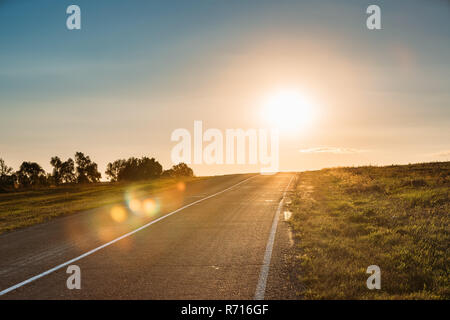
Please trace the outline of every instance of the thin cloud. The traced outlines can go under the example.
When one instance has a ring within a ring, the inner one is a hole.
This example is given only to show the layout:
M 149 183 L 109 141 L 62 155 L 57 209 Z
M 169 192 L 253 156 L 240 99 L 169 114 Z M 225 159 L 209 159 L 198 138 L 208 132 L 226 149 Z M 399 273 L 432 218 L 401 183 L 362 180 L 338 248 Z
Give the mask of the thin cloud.
M 450 150 L 444 150 L 430 154 L 429 155 L 433 157 L 450 157 Z
M 368 150 L 358 149 L 353 148 L 335 147 L 312 147 L 314 148 L 310 148 L 298 150 L 302 153 L 323 153 L 342 154 L 354 154 L 359 153 L 368 152 Z

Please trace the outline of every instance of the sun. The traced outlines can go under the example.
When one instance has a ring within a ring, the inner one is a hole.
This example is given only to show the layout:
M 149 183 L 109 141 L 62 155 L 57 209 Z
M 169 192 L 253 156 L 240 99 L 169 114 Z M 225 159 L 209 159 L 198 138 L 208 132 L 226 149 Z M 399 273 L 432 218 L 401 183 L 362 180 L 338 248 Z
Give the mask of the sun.
M 313 119 L 313 104 L 302 94 L 296 90 L 282 90 L 277 92 L 276 92 L 269 95 L 264 99 L 262 115 L 265 122 L 271 126 L 283 130 L 295 131 L 300 130 L 310 125 Z

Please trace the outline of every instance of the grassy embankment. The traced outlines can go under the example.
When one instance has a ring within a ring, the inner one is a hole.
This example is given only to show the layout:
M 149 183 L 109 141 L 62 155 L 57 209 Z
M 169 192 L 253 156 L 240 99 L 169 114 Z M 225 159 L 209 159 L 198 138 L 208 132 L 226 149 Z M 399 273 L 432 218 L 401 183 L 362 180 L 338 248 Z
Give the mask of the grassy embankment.
M 124 200 L 124 195 L 127 190 L 133 190 L 134 193 L 152 192 L 161 191 L 165 189 L 173 187 L 179 180 L 164 178 L 155 180 L 131 184 L 117 183 L 103 183 L 88 185 L 73 185 L 44 188 L 33 190 L 28 190 L 6 193 L 0 193 L 0 233 L 43 222 L 58 216 L 67 215 L 81 211 L 100 207 L 120 202 Z M 186 178 L 181 181 L 189 181 L 203 178 Z
M 290 222 L 296 239 L 295 274 L 299 297 L 309 299 L 450 299 L 450 263 L 449 259 L 450 239 L 449 219 L 450 162 L 400 166 L 323 169 L 319 171 L 300 173 L 290 209 L 293 213 Z M 369 290 L 366 286 L 366 268 L 370 265 L 378 265 L 381 269 L 381 290 Z

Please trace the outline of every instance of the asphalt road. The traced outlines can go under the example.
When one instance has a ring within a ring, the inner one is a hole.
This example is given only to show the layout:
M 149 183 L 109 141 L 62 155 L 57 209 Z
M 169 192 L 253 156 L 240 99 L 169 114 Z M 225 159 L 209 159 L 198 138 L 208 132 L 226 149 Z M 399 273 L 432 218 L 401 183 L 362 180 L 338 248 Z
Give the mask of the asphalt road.
M 289 299 L 295 297 L 289 285 L 285 258 L 290 246 L 289 231 L 284 221 L 282 208 L 278 208 L 284 192 L 294 175 L 285 173 L 270 176 L 254 175 L 239 175 L 221 176 L 189 183 L 184 190 L 173 189 L 148 196 L 160 200 L 161 206 L 159 213 L 151 217 L 139 217 L 129 213 L 125 221 L 119 222 L 113 220 L 110 214 L 111 208 L 102 208 L 65 217 L 0 236 L 0 292 L 35 276 L 41 275 L 38 279 L 22 285 L 2 295 L 0 299 L 253 299 L 263 270 L 269 271 L 263 294 L 266 299 Z M 71 260 L 186 205 L 186 207 L 118 241 L 104 247 L 72 263 L 81 268 L 81 289 L 68 290 L 66 283 L 68 276 L 66 265 L 46 275 L 41 274 Z M 267 247 L 274 224 L 274 216 L 278 220 L 271 258 L 268 265 L 262 263 L 267 257 Z

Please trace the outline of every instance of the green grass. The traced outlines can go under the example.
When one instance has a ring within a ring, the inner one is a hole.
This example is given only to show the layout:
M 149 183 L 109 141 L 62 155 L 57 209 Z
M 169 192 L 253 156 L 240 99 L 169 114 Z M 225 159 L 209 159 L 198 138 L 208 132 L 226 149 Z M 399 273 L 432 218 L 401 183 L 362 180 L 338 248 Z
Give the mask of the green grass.
M 155 180 L 131 184 L 117 183 L 102 183 L 89 185 L 72 185 L 46 188 L 7 193 L 0 193 L 0 234 L 5 232 L 43 222 L 56 217 L 71 214 L 85 210 L 92 209 L 120 202 L 124 200 L 124 195 L 127 190 L 131 190 L 138 195 L 144 192 L 152 192 L 161 191 L 175 185 L 179 180 L 164 178 Z M 187 178 L 182 181 L 189 181 L 203 178 Z
M 449 218 L 450 162 L 401 166 L 323 169 L 319 171 L 300 173 L 290 209 L 293 213 L 290 221 L 296 241 L 296 254 L 294 260 L 295 280 L 299 298 L 312 299 L 450 299 L 449 253 L 450 249 Z M 370 265 L 378 265 L 381 269 L 381 290 L 369 290 L 366 286 L 366 268 Z

